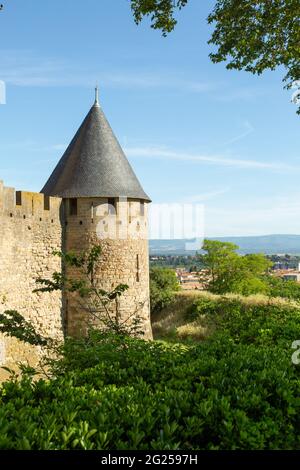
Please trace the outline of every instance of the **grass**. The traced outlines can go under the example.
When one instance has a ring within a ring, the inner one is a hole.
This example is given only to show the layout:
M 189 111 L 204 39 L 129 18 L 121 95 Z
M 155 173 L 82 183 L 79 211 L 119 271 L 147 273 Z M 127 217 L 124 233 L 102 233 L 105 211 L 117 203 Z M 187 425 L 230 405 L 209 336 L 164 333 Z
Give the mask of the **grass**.
M 260 294 L 245 296 L 234 294 L 227 294 L 222 296 L 211 293 L 207 291 L 180 291 L 176 293 L 175 301 L 160 312 L 152 316 L 152 327 L 154 339 L 159 340 L 165 340 L 173 342 L 180 341 L 187 342 L 191 340 L 196 341 L 202 341 L 208 339 L 215 330 L 215 326 L 212 318 L 202 315 L 194 321 L 189 320 L 186 313 L 188 309 L 197 298 L 204 298 L 214 300 L 225 298 L 232 300 L 237 300 L 244 304 L 249 306 L 262 305 L 271 305 L 284 307 L 293 306 L 300 306 L 294 301 L 278 297 L 273 298 Z

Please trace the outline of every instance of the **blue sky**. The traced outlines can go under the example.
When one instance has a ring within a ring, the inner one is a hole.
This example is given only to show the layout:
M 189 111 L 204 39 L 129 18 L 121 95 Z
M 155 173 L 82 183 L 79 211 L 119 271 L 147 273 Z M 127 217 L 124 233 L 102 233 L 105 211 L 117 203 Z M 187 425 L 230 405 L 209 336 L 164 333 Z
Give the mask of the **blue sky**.
M 0 79 L 6 82 L 8 103 L 0 106 L 0 177 L 6 185 L 26 190 L 39 191 L 43 185 L 92 104 L 94 83 L 99 82 L 101 105 L 145 190 L 155 203 L 203 203 L 205 207 L 205 236 L 253 235 L 276 233 L 300 233 L 300 155 L 298 141 L 300 118 L 296 114 L 296 106 L 291 103 L 291 91 L 284 91 L 281 81 L 284 71 L 269 72 L 259 78 L 242 72 L 227 71 L 224 64 L 213 65 L 207 56 L 212 48 L 206 44 L 211 32 L 205 20 L 213 5 L 213 1 L 192 0 L 180 14 L 176 30 L 164 39 L 158 31 L 151 30 L 147 21 L 137 27 L 133 21 L 128 0 L 67 0 L 61 1 L 5 0 L 5 8 L 0 14 Z

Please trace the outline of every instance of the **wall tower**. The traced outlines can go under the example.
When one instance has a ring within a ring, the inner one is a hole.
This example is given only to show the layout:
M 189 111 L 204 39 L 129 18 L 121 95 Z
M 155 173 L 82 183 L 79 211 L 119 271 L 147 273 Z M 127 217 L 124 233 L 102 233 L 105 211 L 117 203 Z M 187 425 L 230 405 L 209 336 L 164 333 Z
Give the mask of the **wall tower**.
M 127 284 L 130 288 L 119 298 L 118 311 L 122 320 L 132 321 L 135 316 L 139 316 L 146 338 L 152 338 L 150 319 L 149 292 L 148 235 L 147 207 L 150 200 L 143 190 L 116 138 L 101 108 L 98 98 L 98 89 L 96 88 L 95 102 L 45 185 L 41 191 L 44 195 L 62 198 L 64 207 L 64 247 L 66 251 L 82 252 L 97 244 L 101 245 L 102 251 L 97 277 L 100 285 L 104 290 L 111 290 L 119 284 Z M 81 308 L 76 295 L 67 293 L 65 305 L 66 330 L 68 335 L 76 335 L 85 329 L 87 312 Z

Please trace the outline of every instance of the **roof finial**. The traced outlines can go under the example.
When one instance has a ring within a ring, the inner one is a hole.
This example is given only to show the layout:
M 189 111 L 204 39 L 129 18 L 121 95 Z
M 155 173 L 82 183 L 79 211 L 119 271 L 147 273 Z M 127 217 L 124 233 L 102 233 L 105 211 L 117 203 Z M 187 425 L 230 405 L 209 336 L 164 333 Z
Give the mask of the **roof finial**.
M 97 106 L 99 106 L 99 91 L 98 84 L 96 84 L 95 91 L 95 101 L 94 105 Z

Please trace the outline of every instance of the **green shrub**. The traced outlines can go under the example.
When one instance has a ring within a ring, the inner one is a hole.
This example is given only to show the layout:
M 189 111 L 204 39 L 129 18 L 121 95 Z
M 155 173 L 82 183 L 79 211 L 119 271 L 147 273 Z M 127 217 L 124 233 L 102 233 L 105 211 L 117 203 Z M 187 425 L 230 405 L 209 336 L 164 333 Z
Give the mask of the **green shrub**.
M 200 297 L 193 301 L 191 305 L 189 305 L 186 311 L 186 315 L 188 319 L 194 320 L 200 315 L 212 315 L 216 313 L 217 312 L 220 305 L 219 302 L 214 299 L 212 299 L 208 297 Z
M 0 391 L 0 449 L 40 449 L 61 450 L 69 449 L 168 450 L 222 450 L 287 449 L 300 450 L 300 366 L 291 364 L 292 342 L 300 337 L 300 311 L 296 306 L 267 304 L 256 305 L 223 297 L 215 299 L 198 297 L 187 312 L 188 319 L 195 321 L 204 315 L 214 323 L 216 330 L 209 339 L 198 344 L 185 345 L 143 341 L 123 334 L 93 330 L 83 339 L 67 339 L 57 351 L 59 357 L 48 362 L 48 374 L 54 378 L 33 380 L 31 370 L 19 381 L 14 377 L 4 383 Z
M 196 299 L 190 307 L 188 313 L 189 319 L 194 320 L 200 315 L 210 315 L 213 322 L 216 327 L 217 331 L 228 334 L 235 342 L 248 344 L 255 343 L 255 344 L 268 345 L 283 343 L 287 345 L 296 339 L 300 338 L 300 308 L 286 305 L 262 304 L 248 304 L 242 301 L 229 299 L 225 297 L 215 299 L 210 299 L 202 298 Z
M 118 348 L 118 339 L 112 349 L 109 338 L 89 338 L 86 350 L 78 349 L 78 343 L 69 341 L 65 364 L 61 362 L 61 376 L 48 381 L 42 380 L 35 382 L 25 378 L 21 382 L 11 381 L 4 383 L 0 396 L 0 449 L 7 449 L 185 449 L 300 449 L 300 389 L 299 370 L 290 362 L 290 350 L 280 347 L 258 348 L 254 345 L 236 344 L 227 336 L 219 337 L 196 347 L 186 348 L 128 339 L 126 347 Z M 77 359 L 72 363 L 71 356 L 76 350 Z
M 269 295 L 272 297 L 280 297 L 292 299 L 296 300 L 300 300 L 300 284 L 295 281 L 290 281 L 284 280 L 280 278 L 272 276 L 266 276 L 265 279 L 268 285 L 269 291 Z
M 175 272 L 173 269 L 157 267 L 152 267 L 150 270 L 150 297 L 151 313 L 158 312 L 174 301 L 175 296 L 175 292 L 179 290 L 180 286 L 177 279 Z

